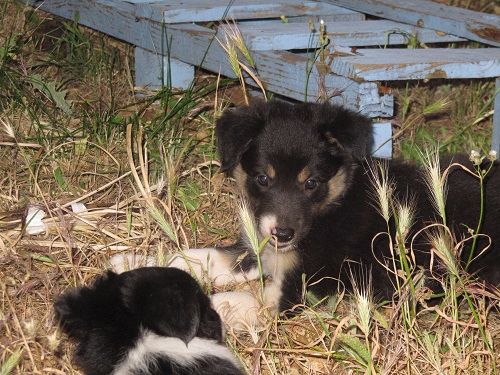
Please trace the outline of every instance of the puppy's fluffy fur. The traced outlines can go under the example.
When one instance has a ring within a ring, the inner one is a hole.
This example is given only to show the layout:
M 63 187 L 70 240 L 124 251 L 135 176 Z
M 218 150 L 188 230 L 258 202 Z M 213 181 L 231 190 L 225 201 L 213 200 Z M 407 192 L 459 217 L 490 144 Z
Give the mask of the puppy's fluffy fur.
M 345 264 L 346 259 L 361 263 L 373 273 L 373 288 L 379 296 L 391 297 L 394 281 L 375 259 L 386 259 L 390 256 L 387 237 L 375 235 L 387 231 L 386 223 L 374 206 L 372 183 L 368 171 L 373 165 L 370 155 L 373 140 L 371 123 L 368 118 L 341 107 L 328 104 L 289 104 L 281 102 L 257 102 L 249 106 L 227 110 L 217 123 L 216 133 L 223 171 L 234 177 L 250 205 L 261 237 L 274 236 L 262 254 L 263 268 L 273 279 L 266 291 L 267 302 L 276 305 L 282 311 L 301 301 L 302 275 L 306 275 L 314 292 L 320 295 L 330 294 L 336 291 L 340 280 L 348 287 L 349 268 Z M 485 182 L 485 214 L 481 232 L 490 236 L 491 246 L 474 262 L 469 270 L 496 287 L 500 284 L 500 176 L 495 164 Z M 476 228 L 479 218 L 479 181 L 458 166 L 449 173 L 446 207 L 447 223 L 458 239 L 468 236 L 467 228 Z M 394 195 L 400 199 L 411 197 L 416 205 L 415 222 L 407 239 L 426 225 L 434 222 L 437 215 L 431 204 L 421 169 L 415 165 L 395 160 L 387 162 L 390 178 L 394 183 Z M 234 246 L 211 250 L 211 258 L 225 264 L 234 276 L 240 273 L 255 274 L 255 256 L 243 237 Z M 428 239 L 423 235 L 418 235 L 413 245 L 418 265 L 427 269 L 430 263 Z M 467 157 L 457 156 L 452 160 L 473 168 Z M 477 254 L 487 246 L 488 240 L 483 236 L 478 242 Z M 470 241 L 465 243 L 464 255 L 469 253 Z M 189 251 L 189 257 L 196 257 L 196 251 Z M 444 168 L 450 164 L 449 160 L 443 162 Z
M 194 279 L 183 271 L 173 268 L 152 268 L 139 268 L 119 275 L 109 271 L 100 277 L 89 287 L 83 287 L 69 291 L 58 298 L 55 304 L 56 316 L 59 320 L 62 328 L 77 344 L 75 360 L 85 373 L 91 375 L 118 374 L 176 374 L 183 375 L 210 374 L 215 375 L 228 374 L 243 374 L 233 356 L 222 342 L 222 329 L 220 317 L 211 307 L 209 298 L 204 294 Z

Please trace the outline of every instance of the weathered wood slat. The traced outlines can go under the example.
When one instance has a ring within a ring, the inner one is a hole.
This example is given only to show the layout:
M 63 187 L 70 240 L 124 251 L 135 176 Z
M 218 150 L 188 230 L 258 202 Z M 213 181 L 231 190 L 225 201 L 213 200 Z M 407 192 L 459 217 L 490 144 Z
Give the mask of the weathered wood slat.
M 492 148 L 497 152 L 497 157 L 500 158 L 500 77 L 496 78 L 495 95 L 494 107 L 493 124 Z
M 290 0 L 278 2 L 271 0 L 236 0 L 232 3 L 228 0 L 207 0 L 203 1 L 195 0 L 170 0 L 168 1 L 156 1 L 149 4 L 137 4 L 137 17 L 144 17 L 158 22 L 175 23 L 218 21 L 226 18 L 231 19 L 277 18 L 284 16 L 310 16 L 334 14 L 351 15 L 359 13 L 352 10 L 321 2 L 312 1 Z
M 432 29 L 441 31 L 461 37 L 495 46 L 500 47 L 500 16 L 472 11 L 461 8 L 449 6 L 428 0 L 323 0 L 323 1 L 379 17 Z
M 350 13 L 333 13 L 318 15 L 294 16 L 287 16 L 284 20 L 280 18 L 252 19 L 238 20 L 238 24 L 242 24 L 255 26 L 288 23 L 286 24 L 299 23 L 318 23 L 322 20 L 327 23 L 336 22 L 352 22 L 363 21 L 367 18 L 363 13 L 355 12 Z
M 326 23 L 327 35 L 334 44 L 344 46 L 366 46 L 407 44 L 412 37 L 416 37 L 420 42 L 427 43 L 464 41 L 465 39 L 432 30 L 385 20 L 374 20 L 370 21 L 348 22 L 340 22 Z M 238 26 L 250 50 L 281 50 L 314 48 L 318 45 L 319 37 L 319 30 L 311 30 L 309 23 L 268 24 L 250 25 L 242 23 Z M 223 31 L 224 26 L 220 26 Z
M 297 23 L 318 22 L 322 19 L 326 22 L 337 22 L 358 21 L 362 21 L 366 19 L 365 14 L 358 12 L 353 11 L 345 8 L 337 7 L 337 9 L 332 9 L 326 12 L 316 15 L 292 16 L 287 16 L 285 19 L 287 23 Z M 344 12 L 349 10 L 349 13 Z
M 334 58 L 331 67 L 334 73 L 360 81 L 407 80 L 441 78 L 488 78 L 500 76 L 500 48 L 478 48 L 474 49 L 417 49 L 413 50 L 407 49 L 367 49 L 359 50 L 357 55 Z
M 186 63 L 204 68 L 230 77 L 234 76 L 226 54 L 214 39 L 215 31 L 192 24 L 167 25 L 143 19 L 136 19 L 134 5 L 130 3 L 105 0 L 72 1 L 64 0 L 48 0 L 38 3 L 42 9 L 71 20 L 78 14 L 80 22 L 85 25 L 148 50 L 156 52 L 167 50 L 166 42 L 172 40 L 169 46 L 170 56 Z M 391 116 L 393 112 L 393 95 L 379 95 L 376 83 L 358 83 L 350 79 L 332 74 L 321 74 L 315 66 L 308 79 L 305 68 L 309 65 L 307 58 L 287 52 L 263 51 L 253 53 L 253 57 L 257 65 L 259 74 L 269 91 L 303 101 L 306 84 L 310 100 L 314 100 L 320 93 L 320 81 L 327 93 L 338 93 L 339 95 L 332 100 L 363 112 L 372 116 Z
M 170 85 L 172 87 L 185 89 L 189 88 L 194 79 L 194 66 L 186 64 L 173 58 L 169 58 L 152 52 L 136 46 L 134 59 L 135 73 L 135 86 L 157 87 Z
M 130 3 L 137 4 L 148 4 L 153 3 L 156 1 L 154 0 L 126 0 Z
M 382 123 L 374 123 L 373 125 L 374 143 L 372 151 L 372 155 L 381 158 L 385 158 L 390 159 L 392 156 L 392 124 L 389 122 Z

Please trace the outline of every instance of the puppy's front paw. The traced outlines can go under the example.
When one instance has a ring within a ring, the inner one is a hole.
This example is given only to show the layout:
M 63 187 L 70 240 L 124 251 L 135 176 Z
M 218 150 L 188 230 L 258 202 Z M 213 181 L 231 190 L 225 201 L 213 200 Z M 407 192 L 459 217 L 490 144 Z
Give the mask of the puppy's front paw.
M 174 254 L 168 263 L 168 267 L 178 268 L 187 272 L 194 276 L 199 282 L 207 277 L 211 279 L 212 270 L 214 262 L 214 257 L 217 258 L 217 250 L 213 248 L 207 248 L 203 249 L 190 249 Z
M 248 291 L 234 291 L 230 292 L 226 292 L 213 294 L 211 297 L 212 304 L 214 308 L 219 314 L 223 322 L 231 328 L 238 330 L 248 330 L 254 327 L 260 326 L 262 322 L 260 319 L 263 315 L 263 310 L 261 305 L 257 299 Z
M 222 286 L 234 283 L 240 283 L 249 280 L 253 280 L 257 278 L 258 274 L 257 270 L 252 270 L 246 273 L 241 273 L 232 254 L 219 249 L 211 248 L 204 248 L 202 249 L 190 249 L 180 253 L 175 254 L 168 266 L 178 268 L 188 272 L 195 276 L 199 280 L 206 278 L 214 283 L 215 286 Z
M 131 270 L 142 267 L 150 267 L 156 265 L 156 261 L 154 257 L 134 254 L 135 253 L 123 253 L 114 255 L 109 259 L 109 263 L 112 270 L 117 273 L 122 273 L 126 271 Z

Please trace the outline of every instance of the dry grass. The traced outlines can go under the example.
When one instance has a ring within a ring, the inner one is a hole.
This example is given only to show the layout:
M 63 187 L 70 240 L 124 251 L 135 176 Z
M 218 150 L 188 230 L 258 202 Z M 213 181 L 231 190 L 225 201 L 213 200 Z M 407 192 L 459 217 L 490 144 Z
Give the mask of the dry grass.
M 133 95 L 130 50 L 128 46 L 89 30 L 58 22 L 39 12 L 35 20 L 28 10 L 9 1 L 1 12 L 4 27 L 0 28 L 0 49 L 9 46 L 9 56 L 0 61 L 0 248 L 0 374 L 70 374 L 78 373 L 71 363 L 71 346 L 57 330 L 52 308 L 53 298 L 71 286 L 86 284 L 105 269 L 111 255 L 125 251 L 158 256 L 162 260 L 180 248 L 222 245 L 237 236 L 235 184 L 218 173 L 213 140 L 214 119 L 226 103 L 230 90 L 221 86 L 218 92 L 160 93 L 154 100 L 138 99 Z M 415 316 L 407 316 L 403 303 L 409 300 L 402 290 L 399 302 L 380 307 L 374 305 L 362 288 L 353 298 L 342 295 L 319 301 L 310 295 L 302 313 L 292 319 L 276 318 L 263 327 L 246 333 L 229 332 L 227 342 L 252 374 L 346 374 L 353 373 L 478 374 L 499 372 L 500 321 L 490 310 L 499 298 L 473 284 L 466 284 L 486 336 L 473 318 L 465 301 L 422 307 Z M 422 106 L 460 94 L 468 104 L 467 115 L 471 123 L 481 117 L 481 109 L 491 92 L 490 84 L 480 83 L 475 86 L 430 88 L 397 91 L 400 99 L 411 104 L 400 118 L 405 138 L 436 122 L 436 117 L 418 117 Z M 26 211 L 34 204 L 45 211 L 46 232 L 36 235 L 27 234 Z M 33 84 L 33 75 L 53 84 L 58 99 Z M 459 108 L 449 105 L 444 114 L 449 124 L 460 116 Z M 217 78 L 198 75 L 199 87 L 217 86 Z M 75 213 L 70 205 L 76 202 L 85 203 L 87 212 Z M 485 117 L 474 126 L 491 127 L 491 117 Z M 417 300 L 422 301 L 426 291 L 417 285 Z M 478 142 L 477 138 L 460 143 Z M 72 110 L 65 111 L 65 102 Z M 127 143 L 127 124 L 130 130 Z

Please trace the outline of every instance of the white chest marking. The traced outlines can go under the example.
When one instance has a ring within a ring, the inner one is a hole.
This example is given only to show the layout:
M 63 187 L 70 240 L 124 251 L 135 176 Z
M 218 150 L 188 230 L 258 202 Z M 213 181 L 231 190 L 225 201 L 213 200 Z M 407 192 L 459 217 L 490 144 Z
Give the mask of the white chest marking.
M 150 363 L 154 356 L 164 356 L 181 366 L 187 366 L 192 364 L 197 360 L 206 357 L 216 357 L 232 363 L 238 367 L 236 360 L 227 348 L 215 341 L 196 337 L 186 345 L 182 340 L 172 337 L 165 337 L 159 336 L 146 330 L 133 349 L 129 351 L 125 359 L 113 370 L 113 375 L 127 375 L 134 371 L 141 370 L 146 371 Z
M 296 266 L 298 262 L 298 253 L 294 250 L 283 252 L 279 252 L 269 247 L 266 247 L 261 254 L 261 258 L 265 274 L 272 277 L 272 281 L 268 282 L 264 291 L 264 303 L 269 307 L 277 311 L 279 307 L 279 302 L 281 298 L 283 282 L 286 274 L 288 272 Z

